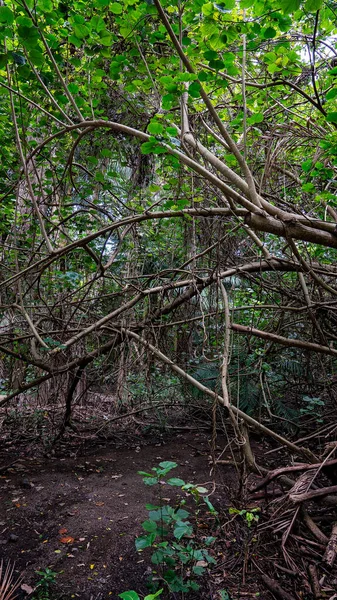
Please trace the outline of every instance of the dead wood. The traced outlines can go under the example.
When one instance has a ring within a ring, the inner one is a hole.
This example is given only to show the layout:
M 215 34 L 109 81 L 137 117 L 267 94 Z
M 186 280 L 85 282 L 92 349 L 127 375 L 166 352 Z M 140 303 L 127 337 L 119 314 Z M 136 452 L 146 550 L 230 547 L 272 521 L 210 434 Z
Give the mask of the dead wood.
M 337 523 L 336 521 L 333 525 L 331 535 L 323 558 L 323 562 L 329 567 L 331 568 L 333 565 L 336 557 L 337 551 Z
M 313 464 L 307 463 L 302 463 L 297 465 L 284 467 L 279 468 L 269 472 L 265 478 L 250 490 L 250 493 L 256 492 L 264 487 L 269 484 L 272 480 L 281 475 L 292 472 L 308 470 L 317 469 L 322 466 L 322 463 L 317 463 Z M 337 464 L 337 459 L 334 459 L 325 463 L 323 468 Z
M 335 486 L 326 487 L 299 494 L 290 492 L 289 495 L 289 499 L 295 504 L 304 502 L 318 498 L 321 498 L 328 495 L 337 493 L 337 485 Z M 337 498 L 336 501 L 337 504 Z
M 280 586 L 278 582 L 268 576 L 262 573 L 261 578 L 262 580 L 265 585 L 275 596 L 281 600 L 295 600 L 295 598 L 287 592 Z
M 305 509 L 302 506 L 302 514 L 304 522 L 310 531 L 317 540 L 321 543 L 325 545 L 327 544 L 329 540 L 328 539 L 318 526 L 313 520 Z
M 309 573 L 310 581 L 312 590 L 315 600 L 319 600 L 321 597 L 321 589 L 318 577 L 316 565 L 312 564 L 310 564 L 308 569 Z

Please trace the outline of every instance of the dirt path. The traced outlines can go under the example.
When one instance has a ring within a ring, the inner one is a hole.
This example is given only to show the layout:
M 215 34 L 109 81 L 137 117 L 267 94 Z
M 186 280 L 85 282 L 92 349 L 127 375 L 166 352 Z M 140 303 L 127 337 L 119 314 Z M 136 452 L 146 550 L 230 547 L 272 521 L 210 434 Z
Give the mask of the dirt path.
M 0 558 L 15 560 L 17 570 L 24 570 L 24 583 L 33 585 L 37 581 L 36 570 L 43 570 L 47 567 L 58 573 L 56 580 L 58 595 L 61 589 L 63 599 L 79 598 L 83 600 L 117 598 L 117 594 L 128 589 L 135 589 L 139 592 L 146 593 L 145 579 L 148 574 L 149 561 L 135 551 L 135 536 L 142 531 L 140 525 L 146 516 L 145 503 L 156 503 L 155 489 L 144 485 L 137 471 L 148 470 L 163 460 L 173 460 L 179 464 L 173 475 L 190 482 L 206 485 L 210 480 L 208 459 L 209 449 L 207 438 L 202 434 L 177 434 L 174 439 L 165 444 L 125 449 L 105 448 L 90 456 L 44 460 L 22 459 L 0 477 Z M 226 485 L 230 485 L 227 472 L 226 481 L 221 481 L 221 473 L 217 473 L 218 485 L 216 494 L 211 499 L 219 506 L 226 506 Z M 174 499 L 177 489 L 166 485 L 165 495 Z M 61 543 L 60 538 L 72 538 L 69 543 Z M 6 464 L 6 457 L 2 455 L 0 464 Z

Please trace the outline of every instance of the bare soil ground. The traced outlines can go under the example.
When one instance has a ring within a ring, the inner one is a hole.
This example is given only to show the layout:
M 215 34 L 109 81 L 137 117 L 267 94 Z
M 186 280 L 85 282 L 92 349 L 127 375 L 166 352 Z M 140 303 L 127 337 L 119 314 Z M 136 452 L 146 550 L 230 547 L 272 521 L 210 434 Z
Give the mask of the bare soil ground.
M 147 515 L 145 504 L 158 502 L 155 488 L 145 486 L 136 471 L 150 469 L 163 460 L 173 460 L 179 464 L 173 475 L 190 482 L 201 484 L 212 490 L 209 461 L 209 444 L 206 434 L 184 432 L 159 443 L 154 439 L 152 444 L 141 446 L 142 440 L 132 446 L 116 449 L 113 444 L 71 457 L 36 458 L 24 456 L 0 475 L 0 559 L 15 561 L 17 572 L 23 572 L 23 583 L 34 587 L 39 577 L 35 572 L 49 567 L 58 574 L 51 589 L 53 598 L 90 600 L 116 598 L 123 591 L 134 589 L 143 594 L 147 593 L 146 581 L 151 565 L 149 555 L 136 553 L 134 538 L 142 532 L 141 525 Z M 216 476 L 216 490 L 211 499 L 221 514 L 230 504 L 230 496 L 236 485 L 236 475 L 233 468 L 226 465 L 218 469 Z M 226 569 L 219 567 L 213 577 L 214 588 L 204 587 L 198 598 L 220 598 L 216 589 L 227 589 Z M 233 594 L 232 598 L 255 598 L 258 591 L 257 585 L 248 582 Z M 0 467 L 18 458 L 3 450 L 0 454 Z M 174 501 L 177 489 L 165 485 L 165 495 Z M 223 544 L 231 544 L 230 540 L 223 540 Z M 22 598 L 27 596 L 20 592 Z

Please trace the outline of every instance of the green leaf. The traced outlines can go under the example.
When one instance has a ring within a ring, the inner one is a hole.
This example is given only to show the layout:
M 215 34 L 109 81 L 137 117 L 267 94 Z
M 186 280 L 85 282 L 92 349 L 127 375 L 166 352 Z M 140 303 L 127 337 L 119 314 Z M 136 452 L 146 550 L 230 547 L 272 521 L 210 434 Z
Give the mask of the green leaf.
M 229 593 L 225 590 L 220 590 L 220 600 L 231 600 Z
M 96 15 L 91 18 L 90 23 L 92 29 L 99 33 L 101 31 L 106 29 L 106 26 L 103 18 L 99 16 Z
M 304 8 L 309 12 L 315 13 L 316 12 L 322 8 L 323 0 L 307 0 L 305 3 Z
M 156 593 L 147 595 L 144 599 L 145 600 L 154 600 L 159 597 L 162 593 L 163 592 L 163 588 L 159 590 Z
M 89 36 L 90 34 L 90 32 L 87 26 L 83 24 L 75 24 L 74 27 L 74 33 L 77 38 L 81 40 Z
M 100 43 L 104 46 L 111 46 L 112 42 L 112 37 L 111 33 L 106 30 L 100 32 Z
M 42 52 L 39 49 L 33 48 L 29 51 L 29 57 L 32 63 L 36 66 L 40 67 L 43 65 L 44 61 L 44 56 Z
M 213 3 L 210 2 L 205 4 L 202 7 L 202 13 L 206 16 L 210 16 L 213 12 Z
M 153 543 L 156 538 L 156 534 L 154 533 L 150 533 L 149 535 L 145 536 L 138 537 L 135 542 L 136 549 L 139 551 L 152 546 Z
M 189 85 L 188 94 L 194 98 L 199 98 L 200 96 L 200 91 L 201 87 L 199 83 L 198 82 L 193 82 L 190 86 Z
M 326 100 L 330 100 L 335 98 L 337 95 L 337 88 L 334 88 L 328 91 L 326 95 Z
M 33 26 L 27 27 L 29 26 L 19 26 L 17 30 L 18 32 L 19 37 L 27 43 L 34 43 L 38 38 L 38 34 L 39 36 L 37 29 Z
M 148 142 L 144 142 L 141 146 L 141 153 L 144 154 L 148 154 L 152 153 L 155 146 L 155 144 L 151 141 L 146 141 Z
M 303 192 L 304 191 L 308 193 L 314 192 L 316 188 L 315 187 L 312 183 L 309 182 L 302 185 Z
M 139 596 L 136 592 L 131 590 L 132 591 L 127 591 L 120 594 L 117 596 L 123 600 L 140 600 Z
M 11 10 L 6 6 L 0 6 L 0 23 L 12 24 L 14 20 L 14 16 Z
M 208 508 L 213 515 L 217 515 L 218 513 L 216 509 L 215 509 L 213 505 L 210 501 L 208 497 L 207 496 L 203 498 L 203 499 Z
M 147 477 L 143 480 L 145 484 L 145 485 L 150 486 L 156 485 L 158 482 L 158 478 L 156 477 Z M 150 153 L 149 152 L 145 152 L 145 155 L 146 154 Z M 144 152 L 142 152 L 143 153 L 144 155 Z
M 168 471 L 172 469 L 177 467 L 178 466 L 176 462 L 168 461 L 164 461 L 160 463 L 159 462 L 159 467 Z
M 2 68 L 6 66 L 8 62 L 8 55 L 6 54 L 0 54 L 0 68 Z
M 264 30 L 263 31 L 263 37 L 266 39 L 271 39 L 275 37 L 277 33 L 275 29 L 272 27 L 268 27 Z
M 282 0 L 281 6 L 284 14 L 289 14 L 294 12 L 299 9 L 301 0 Z
M 190 513 L 184 509 L 180 508 L 174 513 L 174 518 L 177 518 L 177 520 L 181 520 L 186 519 L 189 515 Z
M 218 53 L 212 50 L 206 50 L 208 51 L 204 52 L 204 56 L 206 60 L 210 61 L 218 58 Z
M 166 90 L 167 90 L 172 93 L 173 92 L 177 91 L 178 87 L 171 76 L 163 76 L 158 80 L 162 83 Z
M 328 122 L 337 123 L 337 112 L 331 112 L 327 114 L 327 120 Z
M 179 478 L 172 478 L 167 480 L 167 484 L 172 485 L 170 486 L 175 486 L 180 487 L 184 485 L 185 485 L 185 481 Z
M 225 13 L 230 12 L 234 7 L 235 9 L 236 1 L 234 0 L 222 0 L 222 1 L 214 5 L 219 11 Z
M 311 169 L 313 165 L 312 161 L 313 160 L 309 159 L 302 163 L 301 167 L 304 172 L 309 172 Z
M 148 132 L 154 135 L 159 135 L 163 133 L 164 129 L 163 125 L 162 124 L 155 121 L 152 121 L 148 126 Z
M 263 122 L 264 118 L 264 117 L 263 113 L 258 113 L 254 114 L 246 120 L 249 125 L 254 125 L 254 124 Z
M 203 574 L 205 572 L 205 568 L 201 566 L 193 566 L 193 568 L 192 569 L 194 574 L 199 576 Z
M 106 148 L 104 148 L 100 151 L 100 155 L 104 158 L 112 158 L 113 155 L 111 150 Z
M 180 539 L 186 535 L 191 535 L 193 531 L 193 528 L 186 522 L 181 522 L 179 521 L 174 529 L 173 533 L 176 539 Z
M 39 0 L 38 5 L 44 12 L 52 12 L 54 7 L 53 8 L 53 4 L 52 0 Z
M 155 533 L 153 532 L 157 531 L 157 524 L 153 521 L 149 520 L 142 522 L 142 528 L 146 531 L 150 533 Z
M 117 14 L 122 14 L 123 12 L 123 7 L 120 3 L 116 2 L 113 2 L 109 7 L 112 13 Z
M 282 71 L 282 67 L 278 67 L 275 63 L 271 63 L 273 64 L 268 65 L 267 69 L 269 73 L 274 74 L 274 73 Z

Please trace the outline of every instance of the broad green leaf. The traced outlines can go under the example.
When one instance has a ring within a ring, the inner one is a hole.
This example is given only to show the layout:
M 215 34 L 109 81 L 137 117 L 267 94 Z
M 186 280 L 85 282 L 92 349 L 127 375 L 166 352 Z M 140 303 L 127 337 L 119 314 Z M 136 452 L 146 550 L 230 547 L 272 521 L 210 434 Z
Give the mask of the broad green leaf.
M 308 12 L 312 12 L 312 13 L 316 12 L 322 8 L 323 0 L 306 0 L 304 7 Z
M 309 172 L 311 169 L 313 165 L 312 161 L 313 160 L 309 159 L 304 162 L 303 162 L 301 166 L 303 171 L 305 172 Z
M 142 528 L 146 531 L 150 533 L 155 533 L 153 532 L 157 531 L 157 524 L 153 521 L 149 520 L 142 522 Z
M 144 599 L 145 600 L 155 600 L 162 594 L 163 590 L 163 588 L 162 588 L 156 592 L 157 593 L 147 595 Z
M 87 26 L 83 24 L 75 24 L 74 27 L 74 33 L 77 38 L 81 40 L 89 36 L 90 34 L 90 32 Z
M 159 467 L 166 470 L 170 470 L 177 467 L 178 466 L 176 462 L 170 461 L 164 461 L 159 463 Z
M 326 100 L 334 99 L 337 95 L 337 88 L 334 88 L 327 92 L 326 96 Z
M 316 188 L 315 187 L 312 183 L 309 182 L 302 185 L 303 192 L 304 191 L 310 193 L 314 192 Z
M 167 480 L 167 484 L 172 485 L 170 486 L 175 486 L 180 487 L 184 485 L 185 485 L 185 483 L 182 479 L 178 478 L 171 478 Z
M 328 122 L 337 123 L 337 112 L 329 112 L 327 115 L 327 120 Z
M 180 508 L 174 513 L 173 517 L 177 519 L 178 520 L 182 520 L 187 518 L 190 514 L 187 510 Z
M 39 0 L 38 5 L 44 12 L 52 12 L 53 10 L 54 9 L 52 0 Z
M 205 568 L 201 566 L 193 566 L 193 568 L 192 569 L 194 574 L 199 576 L 203 574 L 205 572 Z
M 2 68 L 6 66 L 8 62 L 8 55 L 6 54 L 0 54 L 0 68 Z
M 213 3 L 209 2 L 210 3 L 205 3 L 202 7 L 202 13 L 206 16 L 210 16 L 213 12 L 214 8 L 213 7 Z
M 121 598 L 123 600 L 140 600 L 139 595 L 134 591 L 127 591 L 120 594 L 119 593 L 119 598 Z
M 284 0 L 280 3 L 284 14 L 289 14 L 294 12 L 297 11 L 300 6 L 300 4 L 301 0 Z
M 154 135 L 159 135 L 163 133 L 164 129 L 163 125 L 161 123 L 155 122 L 151 122 L 148 126 L 148 132 Z
M 145 536 L 138 537 L 135 542 L 136 549 L 139 551 L 151 546 L 153 546 L 152 545 L 156 538 L 156 534 L 154 533 L 149 533 L 149 535 Z
M 144 142 L 141 146 L 141 153 L 144 154 L 148 154 L 152 153 L 155 146 L 154 142 L 150 141 L 146 141 L 148 142 Z
M 29 57 L 33 64 L 40 67 L 43 65 L 44 61 L 44 56 L 42 52 L 38 49 L 34 48 L 29 51 Z
M 111 34 L 107 31 L 103 31 L 105 32 L 101 32 L 100 43 L 104 46 L 111 46 L 112 42 L 112 38 Z
M 188 91 L 189 95 L 193 97 L 194 98 L 199 98 L 200 96 L 200 91 L 201 87 L 199 83 L 197 82 L 193 82 L 189 87 Z
M 263 32 L 263 37 L 266 39 L 271 39 L 275 37 L 277 32 L 276 31 L 273 27 L 267 27 Z
M 75 94 L 73 93 L 78 93 L 79 89 L 79 87 L 78 85 L 74 83 L 71 83 L 68 85 L 68 89 L 70 93 Z
M 231 600 L 231 598 L 229 594 L 226 590 L 220 590 L 220 600 Z
M 112 13 L 117 14 L 122 14 L 123 12 L 123 5 L 118 2 L 113 2 L 109 7 Z
M 180 540 L 180 539 L 186 535 L 191 535 L 193 532 L 193 528 L 186 522 L 182 522 L 178 521 L 176 526 L 174 529 L 173 533 L 176 539 Z
M 11 10 L 6 6 L 0 6 L 0 23 L 12 24 L 14 20 L 14 16 Z
M 99 33 L 101 31 L 106 29 L 106 26 L 103 18 L 99 16 L 96 15 L 92 17 L 90 21 L 91 28 Z
M 105 158 L 112 158 L 113 155 L 110 149 L 104 148 L 100 151 L 100 155 Z
M 218 53 L 216 51 L 212 50 L 207 50 L 204 54 L 205 59 L 209 61 L 214 60 L 218 58 Z

